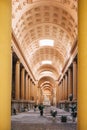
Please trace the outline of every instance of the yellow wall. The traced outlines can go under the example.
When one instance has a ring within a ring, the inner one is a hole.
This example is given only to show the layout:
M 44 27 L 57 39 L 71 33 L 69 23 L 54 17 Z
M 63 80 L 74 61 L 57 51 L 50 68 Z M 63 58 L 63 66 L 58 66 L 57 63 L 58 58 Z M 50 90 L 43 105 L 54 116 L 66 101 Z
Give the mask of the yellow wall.
M 87 130 L 87 0 L 79 0 L 79 21 L 78 19 L 79 24 L 78 31 L 79 35 L 78 50 L 78 130 Z
M 11 0 L 0 0 L 0 130 L 10 130 L 11 128 L 11 119 L 10 121 L 11 115 L 10 117 L 11 111 L 11 47 L 10 49 L 11 45 Z M 78 52 L 78 130 L 87 130 L 87 102 L 86 104 L 87 98 L 87 0 L 79 0 L 79 35 Z
M 11 104 L 11 1 L 9 0 L 0 0 L 0 130 L 10 130 L 11 122 L 10 117 L 11 119 L 10 113 L 11 115 L 11 106 L 10 108 Z

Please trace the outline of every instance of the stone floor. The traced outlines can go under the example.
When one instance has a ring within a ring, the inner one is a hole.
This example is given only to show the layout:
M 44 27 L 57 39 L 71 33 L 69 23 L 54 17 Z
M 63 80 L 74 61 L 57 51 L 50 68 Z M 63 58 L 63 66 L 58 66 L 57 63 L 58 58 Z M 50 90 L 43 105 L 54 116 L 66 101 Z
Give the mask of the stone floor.
M 35 110 L 31 110 L 27 112 L 22 113 L 12 116 L 12 129 L 10 130 L 76 130 L 76 125 L 77 127 L 76 123 L 77 125 L 76 120 L 74 123 L 72 120 L 71 116 L 69 112 L 66 112 L 63 110 L 52 107 L 48 107 L 50 108 L 45 108 L 44 111 L 44 115 L 42 116 L 40 116 L 40 114 L 38 110 L 34 111 Z M 53 110 L 51 109 L 56 109 L 57 111 L 57 115 L 56 119 L 53 119 L 51 115 L 50 114 L 50 110 Z M 60 117 L 62 116 L 60 115 L 67 115 L 67 122 L 65 123 L 61 123 Z

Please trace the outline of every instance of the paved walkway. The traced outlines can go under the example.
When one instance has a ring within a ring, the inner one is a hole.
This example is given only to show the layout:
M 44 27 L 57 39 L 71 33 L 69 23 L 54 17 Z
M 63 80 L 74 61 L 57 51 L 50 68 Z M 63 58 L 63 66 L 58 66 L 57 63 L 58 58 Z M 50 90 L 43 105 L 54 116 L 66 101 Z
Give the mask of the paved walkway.
M 31 110 L 27 112 L 22 113 L 12 116 L 12 130 L 76 130 L 76 122 L 72 122 L 72 119 L 70 113 L 68 112 L 63 111 L 63 110 L 52 107 L 48 107 L 50 108 L 45 108 L 44 111 L 44 115 L 42 116 L 40 116 L 40 114 L 38 110 L 34 111 L 35 110 Z M 57 111 L 57 116 L 55 120 L 54 120 L 50 114 L 50 110 L 53 110 L 51 109 L 56 109 Z M 60 117 L 62 116 L 60 115 L 67 115 L 67 123 L 61 123 Z

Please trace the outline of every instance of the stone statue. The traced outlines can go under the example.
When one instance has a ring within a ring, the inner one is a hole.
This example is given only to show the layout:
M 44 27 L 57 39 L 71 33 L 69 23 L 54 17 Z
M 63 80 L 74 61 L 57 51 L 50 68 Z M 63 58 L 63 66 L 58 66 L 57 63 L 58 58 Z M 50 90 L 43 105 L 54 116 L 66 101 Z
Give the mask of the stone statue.
M 50 105 L 50 101 L 48 96 L 47 98 L 47 95 L 44 95 L 44 99 L 43 104 L 46 105 Z

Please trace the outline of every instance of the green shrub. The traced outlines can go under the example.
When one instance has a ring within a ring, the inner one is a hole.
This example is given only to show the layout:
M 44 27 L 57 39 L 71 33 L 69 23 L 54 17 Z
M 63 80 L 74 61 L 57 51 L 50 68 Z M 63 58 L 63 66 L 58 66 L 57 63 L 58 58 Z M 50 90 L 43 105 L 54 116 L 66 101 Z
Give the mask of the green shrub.
M 61 116 L 61 122 L 67 122 L 67 116 Z
M 52 110 L 50 111 L 51 115 L 51 116 L 56 117 L 57 113 L 57 111 L 56 110 Z

